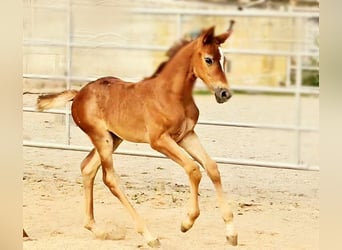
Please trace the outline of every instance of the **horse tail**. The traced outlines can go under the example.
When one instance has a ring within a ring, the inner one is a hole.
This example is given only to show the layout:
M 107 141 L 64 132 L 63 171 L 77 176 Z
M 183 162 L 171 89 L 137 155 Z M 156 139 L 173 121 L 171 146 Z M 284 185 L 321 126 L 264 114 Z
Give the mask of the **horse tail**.
M 68 102 L 73 100 L 76 95 L 77 95 L 79 91 L 75 90 L 65 90 L 65 91 L 58 93 L 44 95 L 40 95 L 37 100 L 37 111 L 41 111 L 64 105 Z

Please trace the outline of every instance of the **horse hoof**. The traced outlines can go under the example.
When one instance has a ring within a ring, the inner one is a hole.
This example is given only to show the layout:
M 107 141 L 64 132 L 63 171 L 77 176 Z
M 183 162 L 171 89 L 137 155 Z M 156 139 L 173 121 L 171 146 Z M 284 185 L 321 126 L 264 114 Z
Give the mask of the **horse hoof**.
M 186 222 L 182 222 L 181 227 L 181 232 L 185 233 L 186 232 L 190 229 L 192 228 L 193 224 L 194 223 L 191 224 Z
M 231 245 L 236 246 L 238 242 L 238 235 L 236 234 L 237 235 L 226 236 L 227 242 Z
M 181 228 L 181 232 L 182 232 L 184 233 L 188 231 L 188 227 L 187 229 L 182 223 Z
M 23 235 L 24 239 L 26 236 L 28 238 L 29 237 L 25 230 L 23 228 Z
M 184 226 L 186 225 L 181 224 L 181 232 L 185 233 L 186 232 L 190 229 L 191 229 L 192 225 L 188 226 L 190 225 Z
M 147 243 L 149 247 L 150 246 L 152 248 L 158 248 L 162 245 L 161 244 L 158 238 L 154 240 L 152 240 Z

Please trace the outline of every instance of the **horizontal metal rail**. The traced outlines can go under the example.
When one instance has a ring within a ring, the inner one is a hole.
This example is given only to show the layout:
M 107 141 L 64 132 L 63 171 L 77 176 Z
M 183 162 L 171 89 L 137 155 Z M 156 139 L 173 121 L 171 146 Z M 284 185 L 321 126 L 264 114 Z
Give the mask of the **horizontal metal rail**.
M 263 17 L 298 18 L 319 18 L 319 12 L 294 12 L 286 11 L 280 12 L 282 11 L 260 10 L 246 10 L 242 11 L 236 10 L 210 10 L 188 9 L 170 9 L 140 8 L 130 9 L 130 13 L 139 14 L 143 14 L 166 15 L 188 15 L 186 16 L 195 15 L 206 16 L 241 17 Z
M 294 94 L 298 92 L 301 94 L 308 94 L 319 95 L 319 88 L 317 87 L 303 87 L 299 90 L 295 88 L 287 87 L 277 87 L 257 86 L 232 86 L 231 89 L 237 91 L 244 91 L 248 92 L 248 91 L 260 93 L 275 93 Z M 32 74 L 23 74 L 23 78 L 28 79 L 36 79 L 53 80 L 57 80 L 64 81 L 66 78 L 66 76 L 60 75 L 54 75 Z M 76 76 L 70 76 L 70 80 L 72 81 L 79 82 L 89 82 L 97 79 L 101 77 L 99 76 L 88 77 Z M 141 79 L 128 79 L 126 78 L 125 80 L 137 81 Z
M 302 70 L 305 71 L 305 70 L 308 71 L 319 71 L 320 68 L 317 66 L 302 66 Z M 290 69 L 294 69 L 295 71 L 296 67 L 297 66 L 290 66 Z
M 300 164 L 282 163 L 262 161 L 249 160 L 241 159 L 234 159 L 218 157 L 212 157 L 216 162 L 222 164 L 243 165 L 261 167 L 276 168 L 298 170 L 305 170 L 318 171 L 320 167 L 316 166 L 312 166 Z M 60 144 L 56 143 L 39 142 L 24 140 L 23 142 L 23 146 L 57 149 L 81 151 L 89 152 L 92 148 L 92 147 L 73 145 Z M 153 153 L 145 151 L 125 150 L 119 150 L 114 153 L 120 155 L 140 156 L 144 157 L 161 158 L 168 158 L 163 155 L 158 153 Z
M 218 126 L 231 127 L 249 128 L 264 129 L 282 130 L 291 131 L 295 131 L 299 130 L 303 132 L 319 132 L 318 128 L 310 127 L 300 127 L 281 125 L 271 125 L 252 123 L 243 123 L 231 122 L 209 121 L 201 120 L 197 122 L 197 124 L 202 125 Z M 67 109 L 52 109 L 41 112 L 41 113 L 60 114 L 71 114 L 71 111 Z M 23 110 L 25 112 L 32 112 L 36 113 L 41 111 L 37 111 L 35 108 L 29 107 L 24 107 Z
M 51 80 L 58 80 L 62 81 L 66 80 L 66 76 L 64 75 L 55 75 L 37 74 L 23 74 L 23 78 L 28 79 L 32 79 Z M 86 82 L 95 80 L 101 77 L 87 77 L 79 76 L 81 77 L 74 76 L 70 76 L 70 80 L 73 81 L 78 82 L 82 82 L 86 81 Z
M 295 94 L 297 93 L 302 94 L 306 94 L 319 95 L 319 88 L 317 87 L 301 87 L 300 89 L 289 87 L 276 87 L 258 86 L 232 86 L 231 89 L 237 91 L 242 91 L 258 93 L 276 93 L 291 94 Z
M 125 6 L 119 6 L 123 9 L 125 9 L 129 12 L 136 14 L 166 15 L 185 15 L 190 16 L 195 15 L 206 16 L 241 17 L 269 17 L 292 18 L 319 18 L 320 15 L 319 12 L 290 11 L 284 11 L 260 10 L 256 10 L 248 9 L 243 11 L 235 10 L 223 10 L 213 9 L 209 10 L 197 9 L 185 9 L 175 8 L 171 9 L 167 8 L 133 8 L 131 7 L 125 8 Z M 23 8 L 34 8 L 49 9 L 54 10 L 67 11 L 67 8 L 64 6 L 60 6 L 37 4 L 31 4 L 29 5 L 24 5 Z M 76 3 L 72 5 L 87 5 L 87 4 Z M 94 4 L 89 4 L 90 5 Z
M 119 49 L 132 50 L 155 51 L 167 51 L 169 48 L 169 46 L 155 45 L 143 45 L 137 44 L 133 45 L 125 44 L 114 44 L 109 42 L 107 43 L 90 43 L 80 42 L 82 43 L 71 42 L 69 46 L 76 48 L 90 48 L 97 49 L 101 48 L 106 49 Z M 299 55 L 305 57 L 319 57 L 319 52 L 297 51 L 285 51 L 263 50 L 241 49 L 223 49 L 223 53 L 232 54 L 244 55 L 269 56 L 295 56 Z M 36 40 L 24 39 L 23 44 L 25 46 L 48 46 L 65 47 L 67 43 L 63 42 L 42 40 Z
M 231 127 L 246 128 L 265 129 L 280 130 L 291 131 L 295 131 L 299 130 L 303 132 L 318 132 L 319 130 L 318 128 L 310 127 L 298 127 L 294 126 L 278 125 L 270 125 L 254 123 L 246 123 L 228 122 L 208 121 L 199 120 L 197 124 L 204 125 L 224 126 Z

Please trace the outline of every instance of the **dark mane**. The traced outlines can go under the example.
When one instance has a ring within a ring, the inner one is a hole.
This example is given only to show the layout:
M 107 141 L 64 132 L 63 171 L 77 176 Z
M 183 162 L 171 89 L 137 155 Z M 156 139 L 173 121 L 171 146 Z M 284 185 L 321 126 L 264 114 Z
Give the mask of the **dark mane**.
M 155 71 L 151 76 L 147 77 L 144 78 L 144 80 L 150 79 L 156 77 L 162 70 L 165 66 L 175 55 L 179 50 L 192 41 L 192 39 L 188 39 L 182 38 L 177 41 L 167 50 L 166 55 L 168 58 L 168 59 L 160 63 L 156 70 Z

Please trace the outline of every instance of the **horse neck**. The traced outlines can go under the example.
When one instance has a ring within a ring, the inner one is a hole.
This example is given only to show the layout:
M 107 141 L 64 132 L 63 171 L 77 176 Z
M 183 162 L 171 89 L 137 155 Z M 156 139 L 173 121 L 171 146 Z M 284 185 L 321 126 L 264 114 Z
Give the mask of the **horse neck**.
M 194 42 L 190 42 L 190 43 L 186 45 L 177 53 L 170 60 L 165 66 L 159 75 L 163 80 L 156 84 L 162 83 L 165 86 L 162 86 L 166 91 L 171 92 L 183 98 L 190 97 L 192 96 L 192 90 L 195 83 L 196 77 L 193 71 L 192 58 L 194 50 L 195 44 Z

